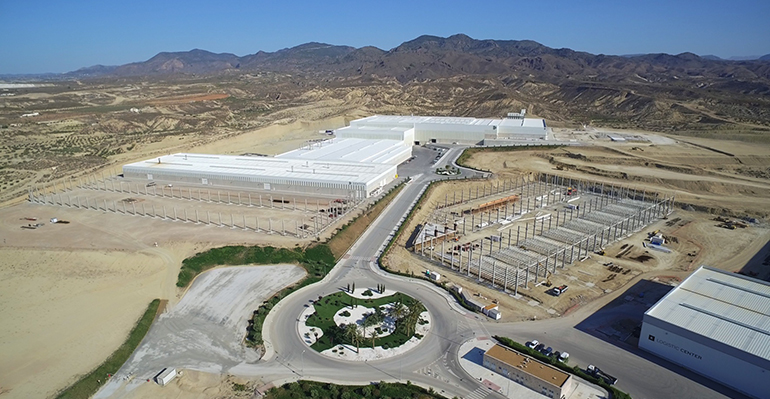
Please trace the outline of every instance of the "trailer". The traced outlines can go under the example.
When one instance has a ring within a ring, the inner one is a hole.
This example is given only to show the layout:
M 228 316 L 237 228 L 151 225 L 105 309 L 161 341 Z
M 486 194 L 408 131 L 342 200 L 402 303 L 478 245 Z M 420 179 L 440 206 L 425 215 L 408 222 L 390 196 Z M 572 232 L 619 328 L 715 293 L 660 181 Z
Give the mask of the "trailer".
M 177 375 L 177 372 L 175 368 L 165 368 L 154 377 L 154 381 L 158 384 L 162 386 L 168 385 Z
M 604 380 L 607 384 L 612 385 L 617 384 L 618 379 L 608 374 L 597 367 L 593 365 L 589 365 L 586 370 L 588 374 L 600 379 Z

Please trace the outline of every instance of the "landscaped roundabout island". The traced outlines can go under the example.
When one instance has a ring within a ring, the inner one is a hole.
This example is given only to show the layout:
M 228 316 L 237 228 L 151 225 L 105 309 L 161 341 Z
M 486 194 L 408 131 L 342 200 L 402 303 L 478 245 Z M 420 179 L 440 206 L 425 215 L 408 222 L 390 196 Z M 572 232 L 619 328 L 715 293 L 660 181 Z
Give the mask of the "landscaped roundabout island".
M 430 316 L 421 302 L 405 294 L 386 289 L 382 286 L 375 288 L 356 289 L 352 287 L 311 301 L 301 316 L 298 329 L 303 341 L 313 349 L 326 356 L 349 361 L 359 361 L 383 359 L 401 354 L 418 345 L 420 341 L 430 329 Z

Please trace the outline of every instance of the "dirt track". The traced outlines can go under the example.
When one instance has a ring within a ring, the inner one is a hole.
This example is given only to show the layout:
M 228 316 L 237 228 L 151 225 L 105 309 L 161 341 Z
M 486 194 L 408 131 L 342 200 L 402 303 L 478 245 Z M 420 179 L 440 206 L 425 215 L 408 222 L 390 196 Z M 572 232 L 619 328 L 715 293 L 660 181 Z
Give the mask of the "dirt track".
M 306 273 L 301 267 L 290 265 L 273 265 L 253 267 L 228 267 L 211 270 L 199 276 L 180 302 L 158 318 L 145 339 L 119 372 L 94 398 L 119 397 L 141 385 L 165 367 L 171 366 L 219 374 L 226 373 L 229 368 L 244 362 L 255 362 L 262 356 L 253 349 L 246 348 L 242 343 L 248 319 L 255 308 L 276 291 L 299 280 Z M 133 377 L 122 392 L 122 387 L 129 375 Z

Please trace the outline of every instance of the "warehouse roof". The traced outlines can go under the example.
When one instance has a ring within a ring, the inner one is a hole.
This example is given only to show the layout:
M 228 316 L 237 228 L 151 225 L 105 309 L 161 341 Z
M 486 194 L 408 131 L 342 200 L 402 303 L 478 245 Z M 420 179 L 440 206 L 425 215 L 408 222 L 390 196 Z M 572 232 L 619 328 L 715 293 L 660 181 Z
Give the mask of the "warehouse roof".
M 676 287 L 645 313 L 645 322 L 649 316 L 690 332 L 770 361 L 770 286 L 767 282 L 737 274 L 702 266 Z
M 342 183 L 369 183 L 394 169 L 392 165 L 368 163 L 332 161 L 325 160 L 321 161 L 299 159 L 250 156 L 237 156 L 179 153 L 125 165 L 123 169 L 141 168 L 143 173 L 152 173 L 156 171 L 160 173 L 178 173 L 184 175 L 208 173 L 209 174 L 271 178 L 298 179 L 327 182 Z
M 368 123 L 379 124 L 409 125 L 422 124 L 470 125 L 479 126 L 510 126 L 533 127 L 544 127 L 544 123 L 543 119 L 535 118 L 511 119 L 493 119 L 466 117 L 426 116 L 408 116 L 386 115 L 376 115 L 361 119 L 351 122 L 351 125 L 364 126 Z
M 495 345 L 485 353 L 486 355 L 517 369 L 521 370 L 541 380 L 560 387 L 565 383 L 571 375 L 554 367 L 543 363 L 539 361 L 523 355 L 513 350 L 504 347 L 500 345 Z
M 411 153 L 411 147 L 404 145 L 403 141 L 397 140 L 373 140 L 357 138 L 341 138 L 321 141 L 309 144 L 298 149 L 275 156 L 280 159 L 291 158 L 306 160 L 335 160 L 351 162 L 390 163 L 406 153 Z

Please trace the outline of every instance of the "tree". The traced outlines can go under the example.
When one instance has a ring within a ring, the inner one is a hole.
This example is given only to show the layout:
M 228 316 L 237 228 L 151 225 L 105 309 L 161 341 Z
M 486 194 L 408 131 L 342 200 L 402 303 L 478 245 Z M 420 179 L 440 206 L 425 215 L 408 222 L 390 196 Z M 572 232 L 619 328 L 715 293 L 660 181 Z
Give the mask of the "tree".
M 373 330 L 370 335 L 372 347 L 373 350 L 375 347 L 375 342 L 378 337 L 378 334 L 376 330 Z
M 423 304 L 418 300 L 414 299 L 408 306 L 408 313 L 406 319 L 407 326 L 411 330 L 411 334 L 414 334 L 416 331 L 416 325 L 419 319 L 421 313 L 423 312 L 424 308 Z
M 345 326 L 345 336 L 350 342 L 356 346 L 356 353 L 359 353 L 361 339 L 361 335 L 357 325 L 355 323 L 351 323 Z
M 397 321 L 401 320 L 406 314 L 406 309 L 402 302 L 401 298 L 398 298 L 391 307 L 389 311 L 389 315 Z

